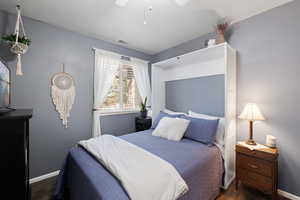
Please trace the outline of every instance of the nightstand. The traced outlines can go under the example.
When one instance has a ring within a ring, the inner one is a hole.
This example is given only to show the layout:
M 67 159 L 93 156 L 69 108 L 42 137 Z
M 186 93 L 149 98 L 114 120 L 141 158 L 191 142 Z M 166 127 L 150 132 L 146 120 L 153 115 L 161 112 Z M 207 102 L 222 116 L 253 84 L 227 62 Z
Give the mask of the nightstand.
M 272 199 L 277 199 L 277 184 L 278 162 L 278 152 L 277 148 L 270 148 L 260 144 L 258 148 L 256 147 L 252 150 L 247 147 L 244 143 L 240 143 L 236 145 L 236 190 L 238 187 L 239 181 L 247 185 L 255 188 L 267 194 L 272 195 Z
M 140 117 L 136 117 L 135 120 L 135 124 L 136 132 L 147 130 L 151 128 L 152 122 L 152 118 L 150 117 L 144 118 Z

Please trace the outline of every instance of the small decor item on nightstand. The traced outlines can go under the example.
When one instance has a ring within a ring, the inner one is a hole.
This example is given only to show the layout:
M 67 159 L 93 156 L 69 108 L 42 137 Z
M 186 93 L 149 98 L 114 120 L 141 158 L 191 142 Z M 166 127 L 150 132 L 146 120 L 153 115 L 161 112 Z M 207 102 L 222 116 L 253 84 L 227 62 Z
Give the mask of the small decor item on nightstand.
M 266 138 L 266 146 L 270 147 L 271 148 L 276 148 L 276 137 L 275 137 L 271 135 L 267 135 Z
M 144 102 L 141 102 L 140 107 L 140 113 L 142 118 L 146 118 L 147 116 L 148 111 L 147 110 L 147 106 L 146 108 L 147 104 L 147 97 L 145 97 Z
M 257 105 L 252 103 L 247 103 L 242 112 L 239 116 L 240 119 L 248 120 L 249 122 L 249 138 L 246 142 L 247 144 L 252 145 L 256 145 L 255 141 L 253 139 L 253 121 L 261 120 L 265 120 L 264 116 L 262 114 L 259 109 Z

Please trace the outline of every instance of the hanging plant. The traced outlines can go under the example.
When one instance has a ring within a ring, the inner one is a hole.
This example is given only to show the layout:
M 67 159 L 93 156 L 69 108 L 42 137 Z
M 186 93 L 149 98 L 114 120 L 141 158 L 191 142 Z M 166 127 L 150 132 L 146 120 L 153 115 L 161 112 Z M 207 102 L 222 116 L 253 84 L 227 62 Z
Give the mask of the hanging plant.
M 25 54 L 26 53 L 31 42 L 26 36 L 22 19 L 21 14 L 21 9 L 19 5 L 16 6 L 17 12 L 17 18 L 15 28 L 15 30 L 13 34 L 6 35 L 2 37 L 2 39 L 10 44 L 10 51 L 15 54 L 17 55 L 17 59 L 16 74 L 19 75 L 23 75 L 22 71 L 21 62 L 21 55 Z M 21 31 L 20 29 L 21 27 Z M 22 33 L 22 37 L 21 35 Z
M 16 34 L 11 34 L 7 35 L 4 35 L 2 38 L 3 41 L 11 43 L 15 43 L 16 39 Z M 31 42 L 32 41 L 25 36 L 21 37 L 19 36 L 18 38 L 18 42 L 23 44 L 29 46 Z

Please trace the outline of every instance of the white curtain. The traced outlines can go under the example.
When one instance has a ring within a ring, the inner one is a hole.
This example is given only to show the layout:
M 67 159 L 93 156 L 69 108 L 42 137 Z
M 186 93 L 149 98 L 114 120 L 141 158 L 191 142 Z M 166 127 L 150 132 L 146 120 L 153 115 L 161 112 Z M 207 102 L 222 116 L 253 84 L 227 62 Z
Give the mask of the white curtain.
M 151 91 L 149 74 L 148 67 L 148 62 L 139 59 L 133 58 L 132 57 L 131 61 L 133 68 L 135 79 L 136 80 L 138 89 L 143 100 L 144 100 L 146 96 L 148 100 L 147 103 L 148 106 L 151 105 Z
M 121 56 L 117 54 L 111 52 L 107 52 L 102 50 L 95 49 L 95 58 L 94 81 L 94 104 L 93 109 L 94 107 L 93 114 L 93 137 L 96 137 L 101 135 L 100 117 L 100 111 L 98 110 L 102 104 L 104 102 L 108 92 L 112 85 L 115 76 L 117 72 L 120 65 Z

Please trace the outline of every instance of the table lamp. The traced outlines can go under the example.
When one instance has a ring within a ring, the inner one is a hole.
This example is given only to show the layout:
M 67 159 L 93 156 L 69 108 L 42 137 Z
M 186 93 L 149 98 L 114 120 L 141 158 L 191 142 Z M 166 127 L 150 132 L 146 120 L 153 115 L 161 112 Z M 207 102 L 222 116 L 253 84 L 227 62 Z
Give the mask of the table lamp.
M 253 121 L 264 120 L 265 120 L 264 116 L 262 114 L 259 109 L 259 108 L 256 104 L 252 103 L 247 103 L 242 112 L 239 116 L 238 118 L 241 119 L 250 121 L 249 122 L 249 138 L 246 142 L 246 144 L 251 145 L 256 145 L 255 141 L 253 139 Z

